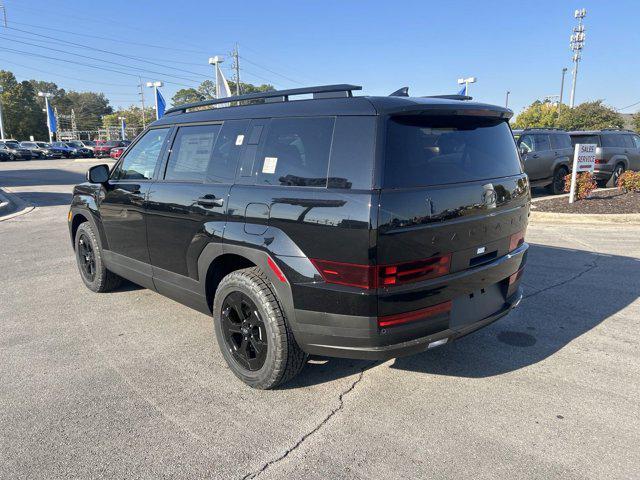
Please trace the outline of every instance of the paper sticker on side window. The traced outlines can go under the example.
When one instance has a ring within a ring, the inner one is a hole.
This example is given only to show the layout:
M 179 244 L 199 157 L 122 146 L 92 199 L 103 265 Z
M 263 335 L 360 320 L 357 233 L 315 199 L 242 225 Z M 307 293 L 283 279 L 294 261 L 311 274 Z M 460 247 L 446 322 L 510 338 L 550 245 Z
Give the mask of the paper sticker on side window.
M 239 146 L 243 144 L 244 139 L 244 135 L 240 134 L 239 136 L 238 134 L 235 143 L 235 145 Z
M 262 171 L 262 173 L 273 174 L 274 174 L 276 169 L 277 163 L 277 157 L 265 157 L 263 166 Z

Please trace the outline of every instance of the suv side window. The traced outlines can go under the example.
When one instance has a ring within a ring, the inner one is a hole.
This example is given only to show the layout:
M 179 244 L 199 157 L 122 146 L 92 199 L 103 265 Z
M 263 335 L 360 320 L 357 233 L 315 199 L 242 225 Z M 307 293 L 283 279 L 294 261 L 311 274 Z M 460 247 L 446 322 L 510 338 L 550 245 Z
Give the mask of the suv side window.
M 557 133 L 550 135 L 551 145 L 551 149 L 561 149 L 572 148 L 571 140 L 568 134 Z
M 114 171 L 112 176 L 112 180 L 125 180 L 129 179 L 138 180 L 147 180 L 152 179 L 163 145 L 170 128 L 150 129 L 127 153 L 123 160 Z
M 617 147 L 619 148 L 624 147 L 624 142 L 621 135 L 611 134 L 601 135 L 602 141 L 602 147 Z
M 536 134 L 535 136 L 534 134 L 535 142 L 535 150 L 538 151 L 547 151 L 551 149 L 549 137 L 549 135 L 545 134 Z
M 220 125 L 201 125 L 193 126 L 179 127 L 172 145 L 165 174 L 165 180 L 189 181 L 204 182 L 213 150 L 213 146 L 216 138 L 220 130 Z
M 521 149 L 523 146 L 524 153 L 528 153 L 534 151 L 534 147 L 533 136 L 528 134 L 527 135 L 523 135 L 520 137 L 519 146 Z
M 326 187 L 330 152 L 331 148 L 335 119 L 334 117 L 316 117 L 312 118 L 285 118 L 271 119 L 261 155 L 258 161 L 257 184 Z

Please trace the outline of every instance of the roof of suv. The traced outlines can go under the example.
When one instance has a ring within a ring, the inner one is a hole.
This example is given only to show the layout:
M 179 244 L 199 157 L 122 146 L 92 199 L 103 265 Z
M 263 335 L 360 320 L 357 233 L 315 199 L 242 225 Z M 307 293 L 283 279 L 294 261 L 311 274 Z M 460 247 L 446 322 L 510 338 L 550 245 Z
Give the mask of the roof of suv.
M 601 130 L 595 130 L 573 131 L 568 132 L 571 135 L 590 135 L 611 134 L 632 134 L 636 132 L 630 130 L 620 129 L 603 129 Z
M 525 132 L 546 133 L 569 133 L 562 129 L 549 127 L 545 128 L 537 128 L 533 127 L 535 128 L 515 129 L 512 131 L 516 134 L 521 134 Z
M 361 87 L 346 85 L 315 87 L 316 88 L 343 87 L 348 95 L 297 100 L 293 101 L 288 100 L 289 95 L 294 95 L 293 91 L 268 92 L 265 103 L 236 106 L 227 106 L 232 102 L 239 100 L 259 99 L 264 97 L 249 95 L 202 102 L 174 108 L 167 111 L 165 116 L 153 123 L 155 126 L 205 121 L 259 118 L 269 118 L 285 116 L 357 115 L 410 114 L 429 110 L 440 114 L 447 113 L 453 115 L 463 114 L 503 118 L 508 119 L 514 114 L 511 110 L 498 106 L 459 99 L 455 96 L 448 98 L 393 96 L 386 97 L 370 96 L 351 96 L 351 89 L 356 90 Z M 187 109 L 213 105 L 222 103 L 225 107 L 183 112 Z M 313 89 L 296 89 L 304 92 L 294 94 L 313 93 Z M 334 93 L 340 90 L 329 90 Z

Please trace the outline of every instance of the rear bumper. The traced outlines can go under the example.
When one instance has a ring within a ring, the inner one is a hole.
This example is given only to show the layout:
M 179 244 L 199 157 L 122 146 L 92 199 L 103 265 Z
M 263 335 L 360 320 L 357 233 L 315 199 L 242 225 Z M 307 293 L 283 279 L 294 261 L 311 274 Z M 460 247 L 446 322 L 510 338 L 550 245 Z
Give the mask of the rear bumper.
M 425 307 L 460 298 L 483 289 L 489 290 L 494 286 L 499 288 L 504 300 L 493 303 L 489 308 L 467 309 L 462 316 L 447 312 L 401 325 L 380 328 L 375 310 L 360 315 L 335 313 L 337 311 L 349 312 L 349 303 L 345 297 L 340 299 L 341 309 L 332 312 L 296 308 L 293 326 L 296 339 L 302 349 L 311 354 L 350 358 L 382 360 L 411 354 L 426 350 L 432 342 L 445 339 L 449 342 L 485 326 L 508 314 L 522 299 L 519 277 L 511 284 L 508 278 L 525 267 L 528 247 L 526 243 L 514 251 L 487 264 L 428 281 L 430 287 L 414 286 L 398 287 L 406 291 L 391 294 L 380 292 L 372 294 L 384 308 L 402 309 L 384 314 L 416 311 Z M 324 297 L 327 310 L 332 302 L 331 297 Z
M 510 311 L 518 306 L 523 297 L 523 289 L 519 286 L 517 291 L 507 299 L 502 309 L 489 316 L 457 328 L 448 328 L 430 335 L 402 342 L 387 345 L 367 346 L 331 345 L 316 343 L 309 343 L 302 346 L 307 353 L 333 357 L 374 360 L 383 360 L 420 353 L 432 347 L 448 343 L 471 333 L 490 324 L 507 315 Z M 341 322 L 349 320 L 342 318 Z

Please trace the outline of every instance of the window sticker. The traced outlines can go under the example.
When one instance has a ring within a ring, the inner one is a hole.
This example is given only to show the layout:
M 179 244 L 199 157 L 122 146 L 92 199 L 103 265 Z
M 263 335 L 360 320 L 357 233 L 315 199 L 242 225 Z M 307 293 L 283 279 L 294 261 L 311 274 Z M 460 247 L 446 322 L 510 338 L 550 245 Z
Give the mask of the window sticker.
M 273 174 L 274 174 L 276 169 L 277 163 L 277 157 L 265 157 L 263 166 L 262 171 L 262 173 Z
M 235 143 L 235 145 L 238 146 L 242 145 L 244 140 L 244 135 L 240 134 L 239 136 L 238 134 Z

